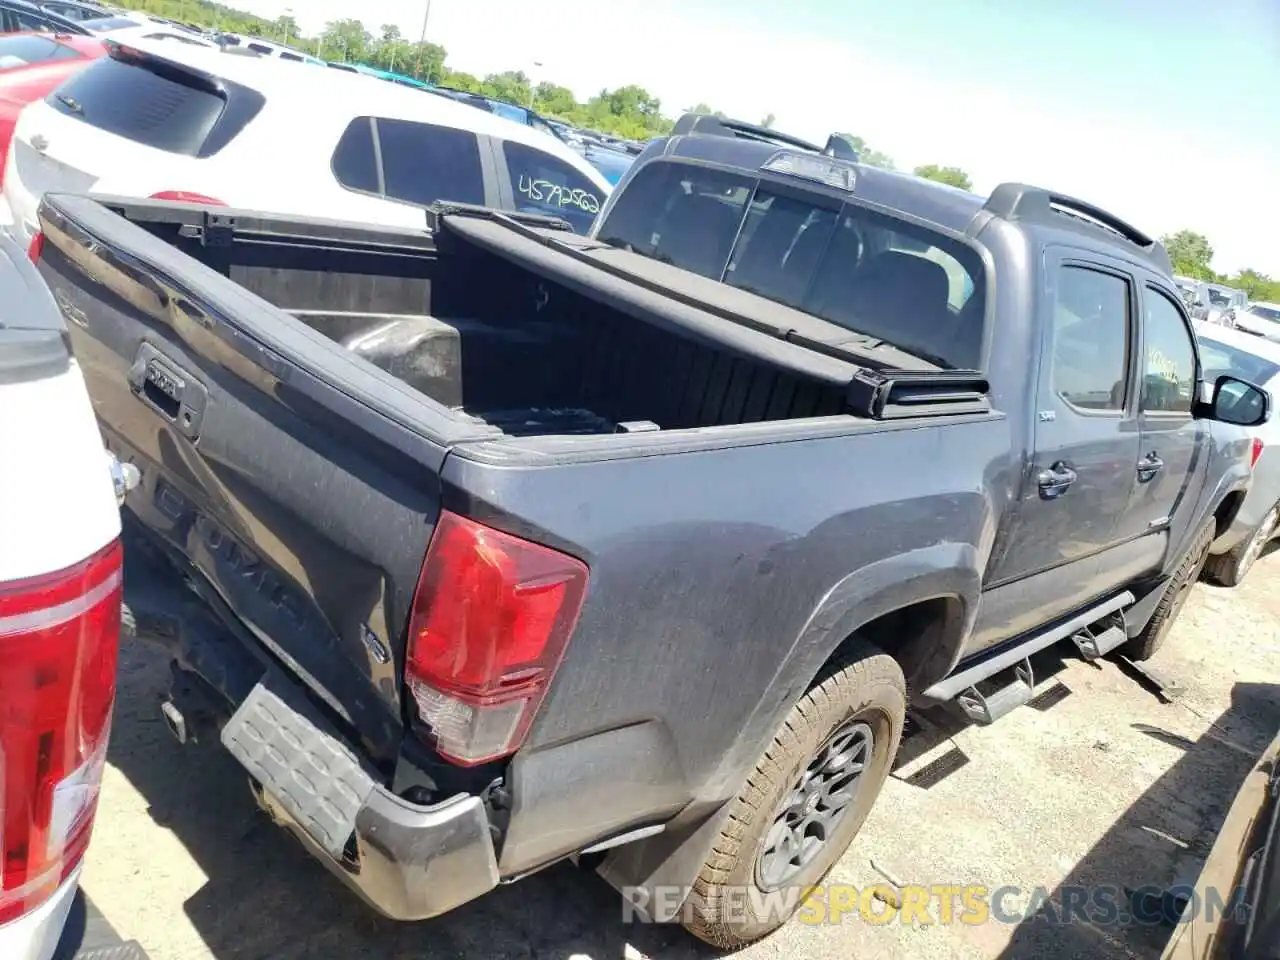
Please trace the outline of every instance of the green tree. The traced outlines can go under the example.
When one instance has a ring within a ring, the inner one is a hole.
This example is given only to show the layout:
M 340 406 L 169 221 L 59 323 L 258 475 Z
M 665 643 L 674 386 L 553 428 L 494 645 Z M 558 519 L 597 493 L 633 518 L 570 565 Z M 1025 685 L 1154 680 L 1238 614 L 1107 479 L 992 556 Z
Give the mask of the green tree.
M 402 41 L 404 38 L 399 27 L 394 24 L 383 24 L 380 29 L 380 42 L 384 44 Z
M 289 15 L 284 15 L 275 19 L 274 30 L 281 43 L 288 45 L 302 37 L 301 30 L 295 18 Z
M 1252 301 L 1280 302 L 1280 280 L 1276 280 L 1256 270 L 1247 268 L 1239 271 L 1226 282 L 1230 285 L 1246 292 Z
M 1210 280 L 1216 279 L 1216 275 L 1210 266 L 1214 253 L 1213 249 L 1207 237 L 1188 229 L 1183 229 L 1174 234 L 1162 237 L 1161 241 L 1168 252 L 1174 268 L 1175 273 L 1199 279 Z
M 506 71 L 502 73 L 490 74 L 485 77 L 483 85 L 483 93 L 496 99 L 524 105 L 531 104 L 533 95 L 530 78 L 522 71 Z
M 935 164 L 927 164 L 915 168 L 913 172 L 915 176 L 950 185 L 965 190 L 971 190 L 972 182 L 968 174 L 956 167 L 941 167 Z
M 548 82 L 540 82 L 533 92 L 535 108 L 540 113 L 554 117 L 569 117 L 578 106 L 575 96 L 570 89 Z
M 338 59 L 346 62 L 363 63 L 368 60 L 373 39 L 360 20 L 348 18 L 327 23 L 320 39 L 321 59 Z
M 864 164 L 890 170 L 896 169 L 893 159 L 888 155 L 880 151 L 872 149 L 862 137 L 848 133 L 837 133 L 836 136 L 847 142 L 858 155 L 859 161 Z

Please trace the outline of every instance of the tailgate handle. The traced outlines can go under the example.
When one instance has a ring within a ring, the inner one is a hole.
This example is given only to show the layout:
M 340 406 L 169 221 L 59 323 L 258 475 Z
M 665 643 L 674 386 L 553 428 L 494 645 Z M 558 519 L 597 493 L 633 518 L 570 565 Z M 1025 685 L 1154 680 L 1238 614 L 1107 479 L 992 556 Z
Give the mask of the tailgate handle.
M 128 376 L 132 392 L 167 421 L 175 424 L 181 433 L 194 443 L 198 439 L 209 394 L 204 385 L 184 369 L 166 357 L 150 343 L 142 343 Z

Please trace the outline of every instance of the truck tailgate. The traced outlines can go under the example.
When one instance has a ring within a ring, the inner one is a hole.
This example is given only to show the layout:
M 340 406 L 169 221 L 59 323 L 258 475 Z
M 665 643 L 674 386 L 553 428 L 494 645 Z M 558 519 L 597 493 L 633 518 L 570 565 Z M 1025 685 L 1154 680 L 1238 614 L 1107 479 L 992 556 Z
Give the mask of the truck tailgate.
M 375 757 L 387 760 L 396 754 L 402 731 L 400 689 L 404 640 L 412 597 L 440 501 L 439 471 L 446 447 L 406 421 L 413 410 L 402 384 L 372 367 L 350 370 L 356 361 L 333 342 L 282 322 L 282 314 L 217 273 L 90 200 L 60 197 L 41 211 L 45 240 L 39 266 L 65 316 L 108 445 L 120 458 L 138 465 L 143 481 L 127 508 L 195 584 L 216 595 L 267 651 L 290 667 L 337 716 L 351 725 Z

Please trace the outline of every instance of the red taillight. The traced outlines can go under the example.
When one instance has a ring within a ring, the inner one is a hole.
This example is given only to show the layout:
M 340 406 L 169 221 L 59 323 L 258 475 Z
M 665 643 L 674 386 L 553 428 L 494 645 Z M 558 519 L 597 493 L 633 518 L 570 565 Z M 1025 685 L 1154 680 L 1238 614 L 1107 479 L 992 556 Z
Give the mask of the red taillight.
M 1264 442 L 1261 438 L 1255 437 L 1252 440 L 1250 459 L 1250 465 L 1251 469 L 1256 466 L 1264 449 Z
M 442 512 L 433 535 L 415 596 L 408 643 L 406 682 L 437 751 L 456 763 L 471 766 L 511 754 L 519 747 L 546 692 L 577 619 L 588 583 L 588 567 L 573 557 L 490 528 L 446 511 Z
M 28 249 L 28 257 L 33 264 L 38 264 L 41 258 L 43 252 L 45 241 L 45 234 L 41 231 L 37 231 L 32 237 Z
M 186 191 L 174 190 L 176 191 L 162 191 L 151 195 L 149 199 L 172 201 L 206 205 L 227 206 L 227 204 L 221 200 L 198 193 Z
M 0 850 L 3 872 L 0 888 L 0 925 L 26 913 L 45 901 L 81 861 L 93 827 L 114 699 L 120 625 L 123 555 L 118 541 L 79 564 L 55 574 L 0 585 Z

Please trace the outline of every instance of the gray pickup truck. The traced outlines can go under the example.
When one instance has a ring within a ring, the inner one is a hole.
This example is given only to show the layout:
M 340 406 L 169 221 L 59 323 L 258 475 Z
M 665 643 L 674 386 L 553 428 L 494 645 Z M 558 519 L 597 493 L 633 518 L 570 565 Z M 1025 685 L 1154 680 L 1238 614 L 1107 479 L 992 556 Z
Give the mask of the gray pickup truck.
M 32 253 L 64 314 L 109 446 L 143 478 L 128 500 L 127 598 L 138 633 L 170 645 L 178 672 L 166 715 L 180 739 L 210 728 L 246 769 L 261 803 L 371 905 L 394 919 L 426 919 L 566 857 L 591 862 L 644 913 L 729 948 L 776 929 L 856 835 L 893 764 L 909 702 L 952 704 L 977 723 L 989 724 L 1032 697 L 1031 653 L 1070 639 L 1091 659 L 1120 647 L 1138 659 L 1155 652 L 1249 482 L 1249 441 L 1237 427 L 1269 416 L 1267 395 L 1231 377 L 1204 384 L 1195 339 L 1161 246 L 1101 209 L 1041 189 L 1006 183 L 986 198 L 859 164 L 829 147 L 693 115 L 639 156 L 586 238 L 551 220 L 445 205 L 426 210 L 420 233 L 115 197 L 47 196 Z

